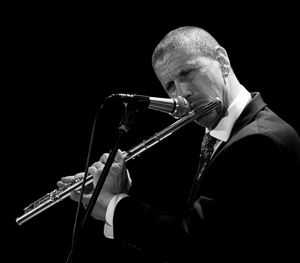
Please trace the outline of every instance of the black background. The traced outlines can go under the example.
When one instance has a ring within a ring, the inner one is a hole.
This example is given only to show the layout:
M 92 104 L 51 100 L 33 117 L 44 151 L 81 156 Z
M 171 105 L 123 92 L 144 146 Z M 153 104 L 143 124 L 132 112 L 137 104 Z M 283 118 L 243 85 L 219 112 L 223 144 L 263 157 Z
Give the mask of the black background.
M 5 46 L 3 50 L 4 80 L 2 99 L 3 147 L 3 205 L 2 214 L 5 220 L 3 227 L 5 250 L 8 254 L 7 263 L 22 259 L 26 262 L 65 261 L 70 248 L 76 203 L 68 199 L 47 210 L 20 226 L 15 223 L 15 219 L 23 214 L 24 207 L 56 188 L 56 182 L 63 176 L 71 175 L 84 170 L 93 121 L 98 110 L 107 96 L 114 93 L 133 93 L 161 97 L 165 95 L 151 68 L 151 54 L 156 45 L 167 32 L 179 26 L 188 25 L 200 26 L 212 33 L 228 53 L 233 68 L 240 82 L 250 91 L 260 91 L 270 107 L 295 128 L 299 134 L 298 99 L 298 34 L 297 19 L 291 6 L 270 6 L 265 8 L 243 4 L 234 10 L 228 6 L 212 6 L 204 8 L 196 5 L 163 11 L 157 6 L 116 6 L 112 7 L 80 5 L 20 5 L 16 4 L 5 8 L 3 39 Z M 203 130 L 191 123 L 128 164 L 134 182 L 133 193 L 160 207 L 175 210 L 180 206 L 186 189 L 195 170 Z M 127 263 L 139 255 L 133 251 L 102 237 L 102 224 L 91 220 L 79 251 L 78 259 L 105 261 L 109 256 L 116 260 L 121 259 Z M 118 132 L 117 128 L 122 111 L 122 104 L 109 104 L 101 113 L 97 121 L 95 136 L 91 157 L 91 163 L 98 160 L 102 153 L 109 151 L 114 144 Z M 129 132 L 123 139 L 120 148 L 127 150 L 174 122 L 168 115 L 146 110 L 137 114 Z M 192 7 L 194 12 L 185 13 Z M 188 161 L 190 166 L 183 165 Z

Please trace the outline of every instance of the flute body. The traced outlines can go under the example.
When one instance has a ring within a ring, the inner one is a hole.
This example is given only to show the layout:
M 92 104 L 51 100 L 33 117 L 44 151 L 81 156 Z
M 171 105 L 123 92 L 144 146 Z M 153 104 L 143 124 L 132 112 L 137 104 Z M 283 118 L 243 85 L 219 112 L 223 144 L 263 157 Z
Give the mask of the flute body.
M 150 148 L 154 145 L 167 137 L 177 130 L 191 122 L 208 114 L 208 112 L 221 106 L 221 101 L 217 98 L 204 106 L 196 107 L 192 110 L 185 116 L 181 118 L 169 126 L 131 149 L 124 154 L 124 161 L 126 162 L 134 158 L 139 155 L 146 150 Z M 80 190 L 82 186 L 83 179 L 77 179 L 63 187 L 58 188 L 42 197 L 24 208 L 24 214 L 16 219 L 16 223 L 20 225 L 44 211 L 54 205 L 63 200 L 70 195 L 72 191 L 76 190 Z M 93 176 L 89 174 L 86 179 L 85 187 L 93 182 Z

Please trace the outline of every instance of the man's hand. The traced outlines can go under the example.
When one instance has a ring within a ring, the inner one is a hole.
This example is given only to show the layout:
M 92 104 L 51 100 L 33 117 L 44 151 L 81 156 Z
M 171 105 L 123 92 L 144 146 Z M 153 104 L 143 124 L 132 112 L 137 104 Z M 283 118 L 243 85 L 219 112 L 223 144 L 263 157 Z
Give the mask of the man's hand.
M 105 216 L 107 207 L 110 201 L 116 194 L 123 193 L 128 193 L 131 185 L 131 180 L 125 166 L 124 159 L 122 152 L 119 149 L 113 162 L 108 175 L 92 212 L 92 216 L 96 219 L 100 220 L 105 221 Z M 104 168 L 109 155 L 110 154 L 106 153 L 101 156 L 99 161 L 94 163 L 88 170 L 89 174 L 93 175 L 93 184 L 95 188 L 99 179 Z M 74 176 L 70 176 L 61 178 L 61 181 L 56 184 L 60 187 L 71 182 L 76 179 L 83 177 L 83 173 L 79 173 Z M 82 201 L 85 207 L 86 207 L 90 200 L 93 193 L 84 193 Z M 71 199 L 78 202 L 80 197 L 80 191 L 73 191 L 70 196 Z

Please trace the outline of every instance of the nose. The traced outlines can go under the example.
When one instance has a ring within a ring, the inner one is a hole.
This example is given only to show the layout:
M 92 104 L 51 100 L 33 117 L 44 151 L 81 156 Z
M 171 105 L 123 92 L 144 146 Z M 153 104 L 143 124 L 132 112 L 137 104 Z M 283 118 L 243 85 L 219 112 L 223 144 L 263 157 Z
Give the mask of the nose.
M 187 84 L 188 83 L 184 83 L 176 80 L 175 82 L 176 90 L 176 95 L 177 97 L 180 96 L 184 98 L 188 97 L 188 96 L 192 95 L 192 93 Z

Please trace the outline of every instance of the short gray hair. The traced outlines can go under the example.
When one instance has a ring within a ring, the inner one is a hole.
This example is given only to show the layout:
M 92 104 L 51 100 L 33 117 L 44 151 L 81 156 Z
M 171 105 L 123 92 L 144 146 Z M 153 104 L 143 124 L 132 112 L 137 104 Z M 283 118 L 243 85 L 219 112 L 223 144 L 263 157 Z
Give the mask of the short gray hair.
M 213 59 L 215 58 L 214 53 L 215 47 L 219 45 L 215 38 L 205 30 L 201 28 L 193 26 L 185 26 L 173 30 L 168 33 L 159 43 L 155 49 L 152 56 L 152 62 L 153 68 L 159 60 L 163 60 L 164 56 L 169 52 L 179 48 L 187 48 L 191 50 L 191 52 L 198 52 L 201 56 L 208 57 Z

